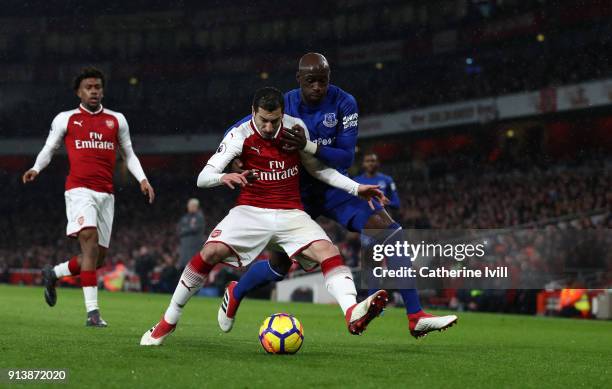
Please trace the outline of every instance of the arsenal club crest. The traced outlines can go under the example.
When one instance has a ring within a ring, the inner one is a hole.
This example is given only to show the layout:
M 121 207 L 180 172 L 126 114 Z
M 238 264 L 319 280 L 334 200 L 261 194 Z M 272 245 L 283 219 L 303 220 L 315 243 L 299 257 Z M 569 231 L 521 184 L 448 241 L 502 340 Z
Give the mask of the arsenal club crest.
M 218 229 L 217 229 L 213 231 L 210 236 L 211 238 L 215 238 L 219 236 L 219 234 L 220 236 L 222 231 Z
M 335 127 L 336 126 L 338 122 L 335 113 L 327 113 L 324 115 L 324 119 L 323 123 L 326 127 L 331 128 Z
M 110 120 L 106 120 L 105 122 L 108 128 L 112 130 L 113 129 L 115 124 L 114 125 L 114 121 L 109 119 Z

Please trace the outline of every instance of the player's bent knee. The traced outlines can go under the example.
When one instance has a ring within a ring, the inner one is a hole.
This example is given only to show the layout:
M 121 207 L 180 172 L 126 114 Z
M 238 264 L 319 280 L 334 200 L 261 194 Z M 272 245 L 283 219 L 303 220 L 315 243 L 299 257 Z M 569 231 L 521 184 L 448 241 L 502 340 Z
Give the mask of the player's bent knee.
M 326 259 L 336 256 L 340 255 L 338 248 L 331 242 L 324 240 L 313 242 L 307 250 L 308 257 L 310 257 L 314 260 L 320 263 Z
M 98 234 L 97 229 L 95 228 L 88 228 L 81 230 L 78 235 L 79 240 L 84 241 L 93 241 L 94 241 L 94 239 L 97 246 Z
M 210 264 L 215 264 L 220 262 L 231 255 L 230 249 L 225 245 L 221 243 L 215 242 L 211 242 L 205 244 L 200 253 L 204 261 Z
M 330 242 L 327 242 L 327 243 L 322 250 L 323 255 L 324 259 L 330 258 L 331 257 L 340 255 L 340 253 L 339 249 L 335 245 Z

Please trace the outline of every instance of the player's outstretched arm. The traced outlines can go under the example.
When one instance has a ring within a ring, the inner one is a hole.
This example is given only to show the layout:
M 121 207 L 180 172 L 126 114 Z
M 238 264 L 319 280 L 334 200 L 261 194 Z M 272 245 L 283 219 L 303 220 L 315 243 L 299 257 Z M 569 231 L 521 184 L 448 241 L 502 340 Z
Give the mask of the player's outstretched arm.
M 197 186 L 203 188 L 208 188 L 223 185 L 227 186 L 231 189 L 235 189 L 236 186 L 243 187 L 249 184 L 249 177 L 253 176 L 257 176 L 257 171 L 245 170 L 240 173 L 224 173 L 213 165 L 207 164 L 200 173 L 197 180 Z
M 340 173 L 336 170 L 325 165 L 313 156 L 304 152 L 300 153 L 302 164 L 304 167 L 312 176 L 329 185 L 343 190 L 355 196 L 362 197 L 370 203 L 370 208 L 375 209 L 372 201 L 375 197 L 383 204 L 389 201 L 384 195 L 377 185 L 362 185 L 348 177 Z
M 234 190 L 236 185 L 242 187 L 248 185 L 248 181 L 247 177 L 251 172 L 248 170 L 246 170 L 241 173 L 231 173 L 223 174 L 220 180 L 221 184 L 225 185 Z
M 375 209 L 373 201 L 375 198 L 381 205 L 387 205 L 389 202 L 389 200 L 380 189 L 378 185 L 359 185 L 358 192 L 358 196 L 362 198 L 368 202 L 371 209 Z

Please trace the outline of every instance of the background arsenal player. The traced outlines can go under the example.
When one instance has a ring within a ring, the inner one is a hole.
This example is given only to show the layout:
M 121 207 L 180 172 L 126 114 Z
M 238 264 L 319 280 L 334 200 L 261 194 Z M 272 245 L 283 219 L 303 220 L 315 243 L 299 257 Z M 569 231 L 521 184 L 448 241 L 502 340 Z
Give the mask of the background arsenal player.
M 385 198 L 375 185 L 361 185 L 335 170 L 324 165 L 312 156 L 295 150 L 289 152 L 280 138 L 281 129 L 298 128 L 305 132 L 303 121 L 283 114 L 284 102 L 282 93 L 278 89 L 266 87 L 256 91 L 252 106 L 252 119 L 232 129 L 226 136 L 216 152 L 209 160 L 199 176 L 197 183 L 199 187 L 209 187 L 225 185 L 231 188 L 242 186 L 236 205 L 222 221 L 215 227 L 201 251 L 196 253 L 185 269 L 173 295 L 170 304 L 160 322 L 142 336 L 141 345 L 160 345 L 175 328 L 185 305 L 200 288 L 214 265 L 220 262 L 232 262 L 239 266 L 247 266 L 270 244 L 277 246 L 307 269 L 320 264 L 328 291 L 337 301 L 343 311 L 349 331 L 353 334 L 359 334 L 365 330 L 369 322 L 380 314 L 387 301 L 387 291 L 379 291 L 360 303 L 356 302 L 356 290 L 350 269 L 345 266 L 339 251 L 319 225 L 304 212 L 299 189 L 300 163 L 314 177 L 354 195 L 358 195 L 369 201 L 374 197 Z M 221 173 L 238 155 L 242 157 L 246 170 L 241 173 Z M 223 307 L 218 312 L 219 318 L 226 318 L 223 330 L 230 331 L 234 319 L 227 317 L 227 289 Z M 249 184 L 247 176 L 252 173 L 258 178 Z
M 109 245 L 114 213 L 113 176 L 117 148 L 121 152 L 129 170 L 139 183 L 142 193 L 148 196 L 149 203 L 153 202 L 155 194 L 144 173 L 140 163 L 132 148 L 128 124 L 123 114 L 102 107 L 101 102 L 104 95 L 105 77 L 100 70 L 93 68 L 86 68 L 75 78 L 73 87 L 81 102 L 78 108 L 58 114 L 52 122 L 50 133 L 43 148 L 37 156 L 34 166 L 23 175 L 23 182 L 27 183 L 36 179 L 37 175 L 50 163 L 53 154 L 64 141 L 70 164 L 70 170 L 65 185 L 66 212 L 68 221 L 66 231 L 67 236 L 78 238 L 81 248 L 81 253 L 54 267 L 46 266 L 43 270 L 43 278 L 45 286 L 45 300 L 51 306 L 55 306 L 57 299 L 55 285 L 58 278 L 80 274 L 87 313 L 86 326 L 106 327 L 107 323 L 100 317 L 98 305 L 96 268 L 102 265 Z

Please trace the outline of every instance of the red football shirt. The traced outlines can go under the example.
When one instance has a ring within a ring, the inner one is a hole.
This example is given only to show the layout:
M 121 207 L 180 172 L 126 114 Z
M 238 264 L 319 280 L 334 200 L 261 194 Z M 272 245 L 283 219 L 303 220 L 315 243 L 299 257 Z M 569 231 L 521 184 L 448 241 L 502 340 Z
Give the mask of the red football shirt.
M 211 157 L 207 164 L 223 169 L 234 158 L 239 157 L 243 161 L 244 169 L 253 169 L 259 171 L 259 179 L 241 189 L 236 205 L 248 205 L 262 208 L 279 209 L 303 209 L 300 194 L 299 178 L 300 160 L 299 151 L 289 152 L 282 149 L 282 145 L 280 141 L 280 128 L 273 139 L 266 139 L 261 135 L 252 121 L 248 121 L 233 129 L 226 135 L 216 154 Z M 280 127 L 290 128 L 295 124 L 290 117 L 285 116 Z
M 109 193 L 113 193 L 113 177 L 117 151 L 121 147 L 124 151 L 129 150 L 132 154 L 128 123 L 121 113 L 112 111 L 102 107 L 96 112 L 91 112 L 81 107 L 58 114 L 52 122 L 51 131 L 45 145 L 56 151 L 63 140 L 67 151 L 70 167 L 69 173 L 65 185 L 66 190 L 81 187 L 87 188 L 95 191 Z M 136 171 L 136 177 L 139 181 L 145 178 L 139 163 L 137 163 Z M 35 165 L 35 169 L 39 171 L 43 168 Z

